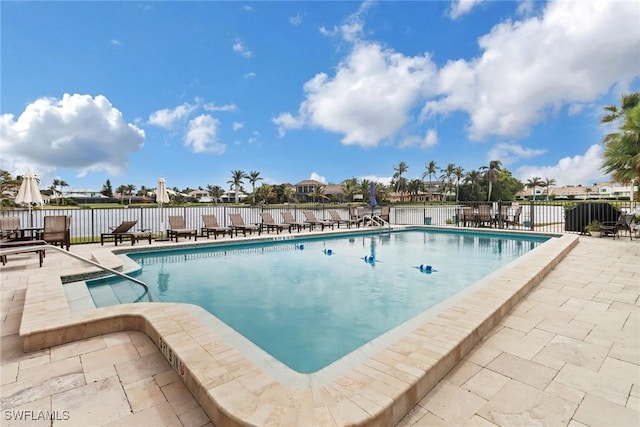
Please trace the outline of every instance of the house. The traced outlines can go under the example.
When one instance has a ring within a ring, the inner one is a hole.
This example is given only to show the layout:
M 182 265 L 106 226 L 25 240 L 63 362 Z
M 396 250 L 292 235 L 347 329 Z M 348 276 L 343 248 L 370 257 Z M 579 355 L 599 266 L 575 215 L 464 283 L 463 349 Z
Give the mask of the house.
M 295 198 L 300 202 L 311 202 L 316 200 L 313 196 L 316 191 L 317 187 L 324 187 L 327 185 L 317 180 L 308 179 L 298 182 L 295 186 Z

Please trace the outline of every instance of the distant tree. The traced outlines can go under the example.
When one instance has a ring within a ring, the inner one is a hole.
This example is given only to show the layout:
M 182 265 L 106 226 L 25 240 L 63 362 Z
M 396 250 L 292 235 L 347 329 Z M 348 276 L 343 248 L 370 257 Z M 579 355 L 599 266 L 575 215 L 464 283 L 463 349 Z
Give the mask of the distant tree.
M 116 193 L 118 193 L 120 198 L 120 202 L 122 205 L 124 196 L 126 195 L 128 190 L 128 186 L 126 185 L 121 185 L 116 188 Z
M 423 181 L 426 176 L 430 177 L 429 178 L 429 186 L 427 191 L 429 199 L 432 192 L 432 177 L 437 173 L 438 169 L 438 167 L 435 161 L 431 160 L 425 167 L 425 171 L 422 175 L 422 177 Z
M 285 202 L 290 203 L 292 202 L 296 204 L 297 200 L 295 197 L 295 189 L 291 187 L 286 186 L 284 189 L 283 193 Z
M 248 175 L 244 176 L 249 179 L 249 182 L 252 186 L 253 202 L 255 205 L 255 197 L 256 185 L 257 181 L 262 180 L 264 179 L 260 176 L 259 178 L 260 172 L 255 171 L 251 171 Z
M 403 160 L 396 166 L 394 166 L 394 173 L 392 178 L 395 188 L 396 194 L 400 193 L 400 201 L 403 202 L 403 193 L 406 191 L 408 183 L 406 179 L 402 175 L 408 171 L 408 166 Z
M 460 201 L 459 200 L 459 190 L 460 182 L 462 179 L 464 175 L 464 169 L 460 166 L 456 166 L 453 171 L 456 178 L 456 202 Z
M 51 190 L 58 195 L 57 202 L 58 206 L 60 204 L 60 200 L 62 200 L 62 204 L 64 204 L 64 199 L 62 196 L 63 192 L 62 191 L 63 188 L 69 186 L 69 184 L 63 180 L 61 179 L 54 179 L 51 186 Z
M 225 192 L 223 188 L 217 185 L 212 185 L 210 184 L 206 186 L 206 187 L 209 194 L 213 199 L 216 203 L 218 203 L 220 198 L 221 198 L 224 193 Z
M 275 200 L 276 194 L 274 190 L 273 186 L 265 183 L 258 188 L 254 192 L 254 201 L 256 196 L 260 202 L 268 203 L 267 204 L 272 202 Z
M 408 192 L 410 201 L 414 201 L 416 200 L 419 193 L 423 190 L 424 186 L 424 182 L 420 179 L 412 179 L 412 180 L 408 182 L 407 187 Z
M 109 179 L 107 179 L 101 190 L 101 194 L 107 197 L 113 197 L 113 190 L 112 185 Z
M 341 189 L 344 196 L 346 200 L 350 202 L 353 201 L 353 197 L 358 191 L 358 182 L 357 178 L 353 177 L 345 180 L 341 183 Z
M 234 202 L 237 204 L 239 201 L 239 192 L 243 183 L 243 179 L 248 178 L 244 171 L 240 170 L 231 170 L 232 179 L 226 182 L 231 185 L 235 192 L 235 197 Z
M 480 200 L 480 184 L 482 180 L 482 173 L 477 170 L 472 170 L 466 173 L 464 182 L 469 185 L 470 190 L 469 195 L 467 200 Z
M 441 174 L 440 179 L 445 183 L 444 188 L 443 195 L 443 200 L 446 200 L 446 196 L 449 191 L 453 189 L 453 179 L 455 175 L 456 165 L 450 162 L 445 169 L 441 169 Z
M 20 184 L 16 178 L 15 180 L 8 171 L 4 170 L 0 170 L 0 196 L 7 190 L 16 190 Z
M 530 179 L 528 179 L 526 184 L 524 185 L 528 188 L 532 188 L 532 200 L 536 199 L 535 189 L 544 185 L 544 181 L 539 177 L 538 178 L 537 176 Z
M 549 201 L 549 198 L 550 188 L 556 184 L 556 180 L 554 179 L 546 178 L 544 184 L 545 189 L 546 187 L 546 201 Z
M 311 196 L 314 202 L 316 202 L 320 200 L 324 200 L 328 199 L 328 196 L 326 196 L 325 191 L 325 186 L 323 185 L 315 185 L 314 190 L 311 194 Z

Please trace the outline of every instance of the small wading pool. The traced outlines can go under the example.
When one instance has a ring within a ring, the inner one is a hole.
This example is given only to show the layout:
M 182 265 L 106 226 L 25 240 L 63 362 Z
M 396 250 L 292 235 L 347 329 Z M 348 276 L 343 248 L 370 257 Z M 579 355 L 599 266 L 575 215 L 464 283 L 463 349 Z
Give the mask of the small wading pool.
M 425 230 L 408 230 L 391 232 L 295 239 L 261 243 L 237 243 L 197 248 L 129 253 L 129 257 L 142 267 L 133 275 L 149 285 L 154 301 L 187 303 L 199 305 L 294 371 L 307 374 L 320 370 L 379 336 L 457 293 L 549 239 L 545 236 L 517 235 Z M 132 302 L 140 293 L 139 286 L 128 281 L 110 277 L 86 282 L 97 307 Z

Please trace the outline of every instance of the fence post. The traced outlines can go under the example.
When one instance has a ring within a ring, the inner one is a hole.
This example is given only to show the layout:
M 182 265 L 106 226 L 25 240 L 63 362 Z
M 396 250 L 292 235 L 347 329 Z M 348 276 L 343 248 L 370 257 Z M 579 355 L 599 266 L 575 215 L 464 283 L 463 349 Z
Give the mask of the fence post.
M 534 231 L 535 218 L 534 202 L 533 198 L 531 201 L 530 199 L 530 230 L 533 231 Z

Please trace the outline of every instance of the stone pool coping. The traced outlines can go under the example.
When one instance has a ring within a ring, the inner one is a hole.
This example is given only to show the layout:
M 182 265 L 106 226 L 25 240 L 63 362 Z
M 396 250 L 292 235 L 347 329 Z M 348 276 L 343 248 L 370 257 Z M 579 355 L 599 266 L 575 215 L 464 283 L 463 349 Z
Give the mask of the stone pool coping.
M 564 235 L 548 241 L 491 275 L 486 284 L 461 298 L 426 322 L 326 384 L 304 387 L 284 384 L 256 365 L 220 335 L 206 326 L 181 304 L 167 303 L 138 303 L 71 312 L 60 276 L 36 274 L 29 277 L 20 332 L 26 352 L 113 332 L 131 330 L 141 331 L 150 337 L 178 373 L 213 422 L 219 426 L 261 425 L 271 423 L 275 425 L 394 425 L 499 322 L 501 318 L 549 272 L 578 242 L 578 235 Z M 92 257 L 110 267 L 122 267 L 122 260 L 113 253 L 123 253 L 123 248 L 95 250 Z M 92 269 L 79 272 L 65 271 L 66 275 L 75 274 L 92 275 Z M 144 250 L 149 248 L 139 244 L 135 249 Z M 237 239 L 245 243 L 255 239 Z

